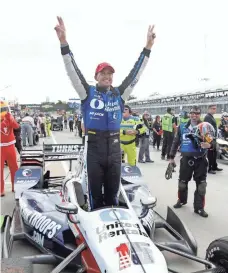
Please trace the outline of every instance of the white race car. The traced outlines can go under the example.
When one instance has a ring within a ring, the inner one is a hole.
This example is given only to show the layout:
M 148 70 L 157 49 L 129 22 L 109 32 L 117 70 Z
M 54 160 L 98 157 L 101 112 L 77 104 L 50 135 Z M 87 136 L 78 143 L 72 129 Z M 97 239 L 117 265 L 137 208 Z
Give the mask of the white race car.
M 45 263 L 58 264 L 52 273 L 62 272 L 65 267 L 69 266 L 73 267 L 74 272 L 80 273 L 84 272 L 91 273 L 150 273 L 154 272 L 161 273 L 176 272 L 169 267 L 161 251 L 167 251 L 205 265 L 208 270 L 202 272 L 227 272 L 221 267 L 217 267 L 210 262 L 210 255 L 207 261 L 196 256 L 197 248 L 195 240 L 184 224 L 169 207 L 166 220 L 155 211 L 156 198 L 152 196 L 146 185 L 143 183 L 141 174 L 138 168 L 126 165 L 122 165 L 122 182 L 120 187 L 119 206 L 113 207 L 105 207 L 90 211 L 85 186 L 87 173 L 82 146 L 73 144 L 69 145 L 44 145 L 44 151 L 22 151 L 21 156 L 21 165 L 15 176 L 15 191 L 16 207 L 12 217 L 6 216 L 4 221 L 3 230 L 2 264 L 7 263 L 10 257 L 14 240 L 26 239 L 45 254 L 28 257 L 23 257 L 26 263 Z M 50 171 L 44 172 L 44 161 L 71 160 L 77 158 L 77 165 L 75 173 L 70 171 L 66 177 L 50 177 Z M 159 243 L 154 239 L 155 231 L 159 228 L 164 228 L 177 240 L 170 242 Z M 11 267 L 15 265 L 12 258 L 10 260 Z M 214 263 L 221 264 L 215 260 L 213 255 Z

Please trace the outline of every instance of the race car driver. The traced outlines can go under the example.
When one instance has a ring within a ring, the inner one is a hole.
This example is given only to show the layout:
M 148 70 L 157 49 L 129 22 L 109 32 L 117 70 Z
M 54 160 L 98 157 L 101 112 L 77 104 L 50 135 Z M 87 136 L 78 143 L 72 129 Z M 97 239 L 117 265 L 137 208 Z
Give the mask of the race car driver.
M 1 117 L 0 115 L 1 120 L 0 131 L 1 131 L 0 140 L 0 146 L 1 164 L 0 185 L 0 195 L 2 198 L 5 194 L 4 189 L 5 189 L 4 176 L 4 162 L 7 161 L 10 171 L 11 177 L 12 191 L 14 191 L 14 178 L 15 174 L 18 169 L 16 153 L 15 142 L 14 129 L 18 129 L 19 125 L 15 120 L 11 114 L 9 113 L 9 109 L 8 104 L 4 101 L 0 101 L 0 107 L 1 113 L 0 111 Z
M 88 143 L 87 154 L 88 192 L 90 210 L 104 206 L 117 205 L 117 200 L 120 181 L 121 163 L 120 138 L 120 125 L 122 118 L 122 114 L 124 106 L 124 102 L 132 92 L 142 73 L 149 59 L 151 49 L 155 40 L 154 26 L 149 26 L 146 44 L 132 70 L 119 87 L 115 88 L 112 85 L 114 69 L 109 63 L 100 63 L 97 67 L 95 73 L 96 86 L 89 85 L 82 74 L 77 65 L 68 44 L 66 37 L 66 31 L 62 17 L 57 17 L 59 23 L 55 28 L 58 38 L 61 44 L 61 51 L 67 72 L 73 85 L 81 100 L 81 106 L 86 133 L 86 137 Z M 104 199 L 103 201 L 102 186 L 104 187 Z
M 198 214 L 203 217 L 208 217 L 208 213 L 204 210 L 206 189 L 207 183 L 206 184 L 208 162 L 206 157 L 207 153 L 207 149 L 211 148 L 215 143 L 202 142 L 196 148 L 192 141 L 189 137 L 190 133 L 194 133 L 197 127 L 201 122 L 200 118 L 201 110 L 197 106 L 193 106 L 190 112 L 190 120 L 186 124 L 182 123 L 179 127 L 171 148 L 170 157 L 170 163 L 175 163 L 174 160 L 177 150 L 180 144 L 180 149 L 182 157 L 180 161 L 179 181 L 178 188 L 178 200 L 174 207 L 175 208 L 180 208 L 187 203 L 188 191 L 188 182 L 191 180 L 192 176 L 196 183 L 196 190 L 194 196 L 194 212 Z
M 145 133 L 146 132 L 146 128 L 142 123 L 139 118 L 135 117 L 131 115 L 132 113 L 131 108 L 127 105 L 125 105 L 124 109 L 123 118 L 120 127 L 120 134 L 121 148 L 124 153 L 123 156 L 123 161 L 126 153 L 127 154 L 128 165 L 135 166 L 136 164 L 136 158 L 137 154 L 136 147 L 136 137 Z

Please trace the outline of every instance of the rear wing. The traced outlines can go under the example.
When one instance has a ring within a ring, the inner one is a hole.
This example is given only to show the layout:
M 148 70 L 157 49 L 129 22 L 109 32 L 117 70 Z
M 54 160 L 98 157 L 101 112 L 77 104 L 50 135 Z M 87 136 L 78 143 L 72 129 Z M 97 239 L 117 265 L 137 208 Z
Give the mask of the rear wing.
M 21 151 L 20 158 L 23 160 L 39 159 L 43 159 L 45 161 L 57 161 L 76 160 L 78 159 L 80 154 L 83 153 L 84 148 L 84 144 L 43 144 L 43 149 L 37 150 L 39 149 L 26 149 Z

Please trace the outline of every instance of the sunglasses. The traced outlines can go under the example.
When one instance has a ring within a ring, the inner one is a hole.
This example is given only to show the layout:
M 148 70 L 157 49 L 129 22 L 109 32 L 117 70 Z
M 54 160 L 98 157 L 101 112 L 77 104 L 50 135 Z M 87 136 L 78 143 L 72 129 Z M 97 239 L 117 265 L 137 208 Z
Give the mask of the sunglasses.
M 129 109 L 127 108 L 125 108 L 124 111 L 129 111 Z
M 192 114 L 196 115 L 200 115 L 202 113 L 198 112 L 190 112 L 191 115 L 194 115 Z

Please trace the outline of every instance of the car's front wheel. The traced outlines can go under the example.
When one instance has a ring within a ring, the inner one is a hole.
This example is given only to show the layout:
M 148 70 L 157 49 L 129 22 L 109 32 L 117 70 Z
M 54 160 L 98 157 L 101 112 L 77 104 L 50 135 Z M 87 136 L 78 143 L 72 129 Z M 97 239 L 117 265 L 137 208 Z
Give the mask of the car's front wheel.
M 206 259 L 214 264 L 219 268 L 221 268 L 221 272 L 227 272 L 228 273 L 228 236 L 227 236 L 215 240 L 211 242 L 206 251 Z

